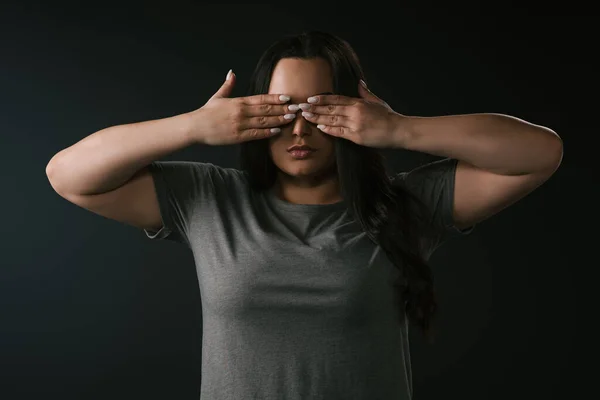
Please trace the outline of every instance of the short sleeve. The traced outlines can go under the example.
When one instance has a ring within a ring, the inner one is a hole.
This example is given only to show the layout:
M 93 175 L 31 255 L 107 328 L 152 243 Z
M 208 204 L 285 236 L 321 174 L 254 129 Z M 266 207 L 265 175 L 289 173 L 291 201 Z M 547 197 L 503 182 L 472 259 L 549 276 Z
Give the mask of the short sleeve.
M 455 226 L 453 215 L 455 174 L 458 160 L 447 158 L 423 165 L 407 172 L 403 172 L 397 175 L 397 182 L 416 197 L 428 211 L 428 228 L 425 247 L 425 251 L 430 254 L 449 238 L 467 235 L 473 231 L 474 226 L 462 230 Z
M 163 226 L 157 231 L 144 229 L 146 236 L 151 239 L 166 239 L 181 243 L 190 247 L 189 232 L 190 223 L 196 210 L 204 205 L 211 206 L 215 201 L 219 191 L 218 186 L 225 181 L 223 177 L 225 169 L 210 163 L 205 163 L 186 161 L 158 161 L 151 163 L 148 167 L 153 179 L 160 210 Z

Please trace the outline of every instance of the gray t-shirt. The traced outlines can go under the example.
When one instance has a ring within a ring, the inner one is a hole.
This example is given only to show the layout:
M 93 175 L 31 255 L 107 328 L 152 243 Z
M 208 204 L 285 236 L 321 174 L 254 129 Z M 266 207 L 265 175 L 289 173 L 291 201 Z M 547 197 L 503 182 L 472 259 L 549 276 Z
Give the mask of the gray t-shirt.
M 149 238 L 173 240 L 188 246 L 193 253 L 200 287 L 203 325 L 201 379 L 201 400 L 407 400 L 412 398 L 412 385 L 407 320 L 400 321 L 399 303 L 393 284 L 400 273 L 381 249 L 370 240 L 355 220 L 349 216 L 345 202 L 326 205 L 301 205 L 285 202 L 271 192 L 255 193 L 249 188 L 245 172 L 208 163 L 164 161 L 150 164 L 164 225 L 158 232 L 144 231 Z M 460 231 L 452 224 L 452 205 L 456 160 L 444 159 L 395 176 L 394 182 L 404 185 L 423 200 L 434 213 L 436 228 L 428 239 L 427 257 L 448 237 L 471 231 Z

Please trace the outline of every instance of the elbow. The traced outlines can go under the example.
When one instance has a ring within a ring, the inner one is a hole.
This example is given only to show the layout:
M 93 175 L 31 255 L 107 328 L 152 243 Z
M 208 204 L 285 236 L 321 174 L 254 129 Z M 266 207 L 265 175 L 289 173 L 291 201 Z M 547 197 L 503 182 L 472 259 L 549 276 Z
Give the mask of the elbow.
M 48 180 L 53 190 L 59 194 L 62 192 L 60 185 L 60 161 L 56 154 L 46 165 L 45 172 Z
M 558 134 L 553 131 L 551 131 L 553 135 L 554 140 L 553 141 L 553 145 L 551 151 L 552 160 L 554 169 L 558 168 L 562 162 L 563 156 L 563 140 Z
M 48 177 L 49 181 L 53 175 L 54 176 L 55 169 L 52 160 L 50 160 L 46 166 L 45 170 L 46 176 Z
M 563 151 L 563 141 L 561 137 L 553 131 L 547 128 L 546 129 L 549 135 L 549 138 L 545 152 L 546 156 L 546 164 L 544 169 L 551 174 L 552 174 L 558 169 L 562 162 L 564 152 Z
M 49 162 L 46 167 L 45 172 L 49 183 L 52 188 L 55 192 L 59 193 L 59 188 L 57 184 L 56 173 L 54 164 L 51 162 Z

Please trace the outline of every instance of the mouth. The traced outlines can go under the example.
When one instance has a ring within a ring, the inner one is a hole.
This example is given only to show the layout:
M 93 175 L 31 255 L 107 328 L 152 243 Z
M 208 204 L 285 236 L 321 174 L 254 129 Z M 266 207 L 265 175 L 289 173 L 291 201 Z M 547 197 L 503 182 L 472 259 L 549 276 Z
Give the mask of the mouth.
M 288 151 L 293 158 L 298 159 L 302 159 L 310 157 L 316 150 L 311 148 L 307 146 L 296 146 L 289 149 L 288 150 Z
M 303 150 L 314 151 L 316 150 L 311 147 L 306 145 L 292 145 L 294 146 L 290 146 L 287 150 L 289 152 L 296 150 Z

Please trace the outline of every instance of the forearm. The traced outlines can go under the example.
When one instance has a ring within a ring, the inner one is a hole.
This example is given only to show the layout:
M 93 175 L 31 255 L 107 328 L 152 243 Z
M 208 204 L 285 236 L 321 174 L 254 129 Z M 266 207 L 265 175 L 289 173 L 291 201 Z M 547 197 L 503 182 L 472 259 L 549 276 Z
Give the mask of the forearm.
M 503 175 L 520 175 L 555 169 L 562 158 L 562 140 L 550 129 L 535 125 L 513 117 L 497 114 L 470 114 L 434 117 L 409 117 L 398 115 L 394 136 L 396 147 L 464 161 L 479 168 Z
M 71 146 L 59 152 L 51 159 L 46 168 L 46 173 L 54 189 L 59 193 L 90 194 L 104 193 L 119 187 L 126 182 L 139 170 L 159 158 L 193 144 L 190 132 L 190 121 L 188 113 L 172 117 L 116 126 L 103 129 L 88 136 Z

